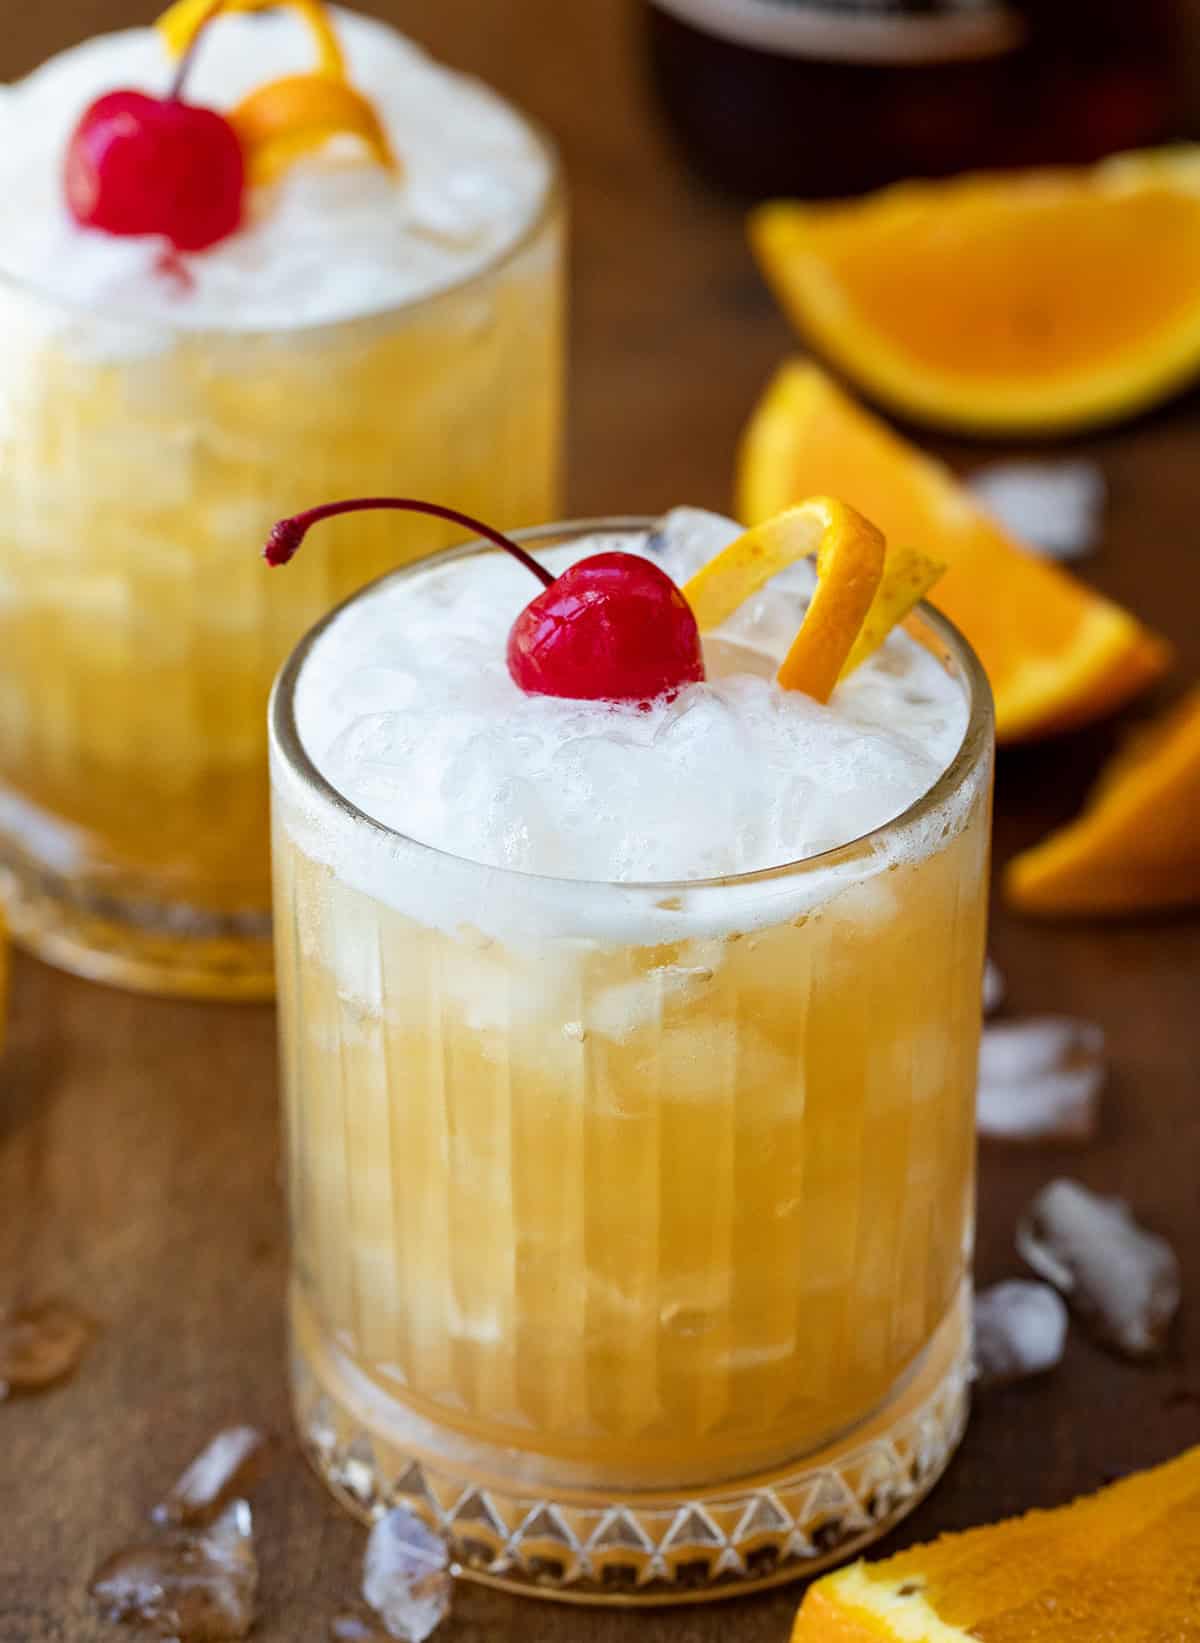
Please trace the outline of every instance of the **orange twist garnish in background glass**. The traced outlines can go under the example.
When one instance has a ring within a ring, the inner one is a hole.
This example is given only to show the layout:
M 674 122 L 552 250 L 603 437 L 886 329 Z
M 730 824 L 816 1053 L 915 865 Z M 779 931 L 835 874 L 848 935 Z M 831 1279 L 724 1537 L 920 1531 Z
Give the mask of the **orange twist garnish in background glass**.
M 801 558 L 816 556 L 817 585 L 804 620 L 777 674 L 779 684 L 785 689 L 802 691 L 822 703 L 828 701 L 836 684 L 881 645 L 893 627 L 904 619 L 942 573 L 944 566 L 929 556 L 908 548 L 886 548 L 883 534 L 856 509 L 829 497 L 814 497 L 779 514 L 740 536 L 688 581 L 682 589 L 703 633 L 719 626 L 774 575 Z
M 315 72 L 285 76 L 250 92 L 227 116 L 242 145 L 251 184 L 271 184 L 295 161 L 340 135 L 360 141 L 374 162 L 389 170 L 400 170 L 379 117 L 369 100 L 349 83 L 343 51 L 321 0 L 289 0 L 313 33 L 318 58 Z M 158 21 L 159 32 L 174 55 L 186 51 L 204 21 L 211 0 L 178 0 Z M 226 0 L 225 10 L 249 12 L 270 9 L 278 0 Z

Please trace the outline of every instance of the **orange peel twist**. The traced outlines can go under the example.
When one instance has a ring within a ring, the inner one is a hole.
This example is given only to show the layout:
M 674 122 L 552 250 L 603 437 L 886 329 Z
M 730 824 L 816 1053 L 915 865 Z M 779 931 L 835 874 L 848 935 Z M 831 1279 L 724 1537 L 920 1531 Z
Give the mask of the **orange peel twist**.
M 373 160 L 385 169 L 399 169 L 381 121 L 371 102 L 349 83 L 344 54 L 322 0 L 287 0 L 311 30 L 318 55 L 315 72 L 286 76 L 251 91 L 228 115 L 242 143 L 252 184 L 272 183 L 298 158 L 323 146 L 333 136 L 358 138 Z M 157 28 L 170 52 L 177 57 L 187 50 L 213 11 L 213 0 L 178 0 L 158 19 Z M 280 0 L 223 0 L 221 12 L 252 12 L 273 8 Z
M 246 152 L 250 181 L 255 184 L 270 184 L 299 157 L 321 146 L 336 134 L 357 137 L 380 166 L 393 170 L 396 164 L 384 128 L 371 103 L 347 82 L 318 75 L 294 75 L 268 83 L 248 95 L 228 116 Z
M 745 532 L 689 580 L 682 589 L 703 633 L 717 627 L 772 577 L 801 558 L 816 556 L 817 586 L 801 626 L 777 673 L 782 688 L 802 691 L 824 704 L 841 678 L 865 661 L 935 582 L 946 567 L 929 556 L 912 549 L 888 550 L 882 533 L 857 510 L 831 497 L 813 497 Z

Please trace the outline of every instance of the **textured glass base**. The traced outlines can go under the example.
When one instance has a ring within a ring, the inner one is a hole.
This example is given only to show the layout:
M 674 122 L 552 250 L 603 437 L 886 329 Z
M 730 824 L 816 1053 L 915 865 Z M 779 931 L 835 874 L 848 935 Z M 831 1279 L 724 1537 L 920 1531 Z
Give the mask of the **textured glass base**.
M 967 1333 L 962 1306 L 956 1308 L 903 1388 L 875 1415 L 821 1450 L 751 1477 L 724 1481 L 707 1488 L 624 1494 L 531 1482 L 527 1473 L 505 1483 L 490 1455 L 473 1466 L 449 1434 L 445 1452 L 412 1441 L 401 1411 L 346 1379 L 332 1354 L 324 1355 L 310 1345 L 293 1355 L 294 1405 L 302 1440 L 316 1469 L 343 1504 L 364 1520 L 398 1503 L 413 1509 L 448 1538 L 457 1574 L 520 1592 L 579 1603 L 662 1604 L 729 1597 L 807 1576 L 854 1553 L 883 1534 L 911 1510 L 939 1479 L 963 1433 L 967 1411 Z
M 83 977 L 147 993 L 207 999 L 256 1000 L 274 996 L 273 956 L 269 914 L 255 909 L 234 915 L 220 915 L 177 904 L 160 905 L 126 898 L 33 867 L 8 853 L 0 863 L 0 889 L 11 934 L 24 948 L 53 965 Z

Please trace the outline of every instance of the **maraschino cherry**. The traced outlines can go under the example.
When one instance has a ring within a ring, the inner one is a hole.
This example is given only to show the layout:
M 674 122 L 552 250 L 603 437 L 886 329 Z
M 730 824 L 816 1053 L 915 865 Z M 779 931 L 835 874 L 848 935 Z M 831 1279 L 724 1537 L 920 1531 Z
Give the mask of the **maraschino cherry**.
M 242 221 L 246 166 L 239 138 L 230 122 L 215 110 L 182 101 L 182 93 L 201 33 L 224 3 L 217 0 L 183 58 L 165 100 L 128 88 L 101 95 L 85 112 L 70 139 L 64 168 L 67 206 L 78 223 L 118 236 L 163 235 L 176 252 L 201 252 L 236 231 Z
M 264 555 L 271 566 L 286 564 L 296 552 L 310 527 L 323 519 L 365 509 L 387 508 L 422 513 L 451 521 L 503 548 L 543 583 L 543 591 L 520 612 L 510 632 L 507 649 L 508 672 L 525 694 L 641 703 L 672 693 L 705 677 L 700 638 L 695 617 L 677 585 L 653 562 L 628 552 L 606 551 L 580 560 L 556 578 L 515 542 L 497 530 L 456 510 L 414 499 L 370 498 L 326 504 L 277 523 L 270 534 Z

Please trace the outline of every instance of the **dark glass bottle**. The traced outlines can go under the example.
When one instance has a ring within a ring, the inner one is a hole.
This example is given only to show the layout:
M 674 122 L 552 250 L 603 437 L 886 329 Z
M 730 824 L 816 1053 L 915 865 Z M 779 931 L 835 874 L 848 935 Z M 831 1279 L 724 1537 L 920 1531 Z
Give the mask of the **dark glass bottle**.
M 1175 135 L 1179 124 L 1177 66 L 1180 50 L 1178 0 L 643 0 L 650 71 L 669 122 L 695 168 L 721 186 L 754 198 L 778 193 L 817 197 L 855 193 L 909 176 L 941 176 L 979 167 L 1082 162 Z

